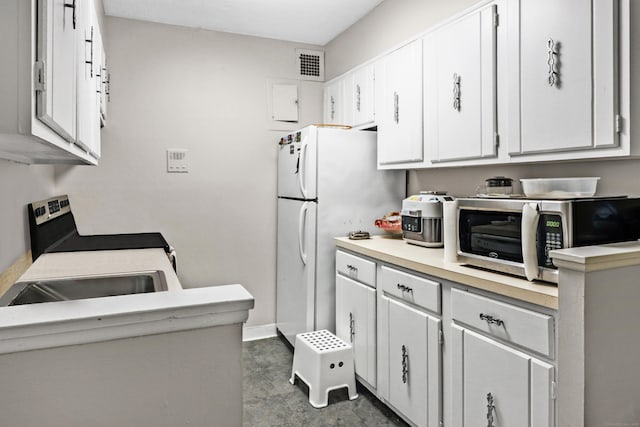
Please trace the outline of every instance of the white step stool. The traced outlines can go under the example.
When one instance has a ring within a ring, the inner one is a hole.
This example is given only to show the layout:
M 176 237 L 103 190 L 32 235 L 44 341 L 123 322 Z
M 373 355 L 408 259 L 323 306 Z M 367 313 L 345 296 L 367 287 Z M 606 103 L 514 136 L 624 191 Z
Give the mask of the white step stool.
M 296 337 L 292 371 L 290 383 L 294 384 L 296 375 L 307 384 L 309 391 L 309 401 L 311 405 L 317 408 L 327 407 L 328 403 L 328 392 L 347 386 L 350 400 L 355 400 L 358 396 L 356 391 L 353 354 L 352 346 L 325 329 L 311 332 L 297 334 Z

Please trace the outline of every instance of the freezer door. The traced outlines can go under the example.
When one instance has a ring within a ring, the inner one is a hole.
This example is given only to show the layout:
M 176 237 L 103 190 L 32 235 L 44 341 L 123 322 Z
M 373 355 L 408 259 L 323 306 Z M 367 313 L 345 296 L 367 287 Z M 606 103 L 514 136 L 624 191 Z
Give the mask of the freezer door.
M 317 177 L 317 129 L 314 127 L 308 127 L 290 135 L 291 142 L 278 145 L 278 197 L 284 197 L 310 200 L 317 198 L 317 187 L 316 183 Z
M 276 324 L 278 329 L 292 345 L 295 345 L 295 334 L 314 330 L 315 305 L 316 227 L 316 217 L 317 207 L 315 202 L 311 202 L 278 198 L 277 272 L 276 317 Z

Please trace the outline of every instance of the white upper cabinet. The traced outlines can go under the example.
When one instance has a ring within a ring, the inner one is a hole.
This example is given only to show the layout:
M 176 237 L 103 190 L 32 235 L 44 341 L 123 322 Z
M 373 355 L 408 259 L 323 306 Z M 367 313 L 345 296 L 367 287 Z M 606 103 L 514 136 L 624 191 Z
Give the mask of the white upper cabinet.
M 98 159 L 100 155 L 100 127 L 99 94 L 97 90 L 99 85 L 100 59 L 97 53 L 102 52 L 101 39 L 93 2 L 89 1 L 77 2 L 78 25 L 81 39 L 78 44 L 77 79 L 77 144 L 81 146 Z
M 422 40 L 419 39 L 394 51 L 378 60 L 375 64 L 375 112 L 378 134 L 378 166 L 382 168 L 403 168 L 408 167 L 402 163 L 415 163 L 423 161 L 422 90 Z
M 491 5 L 467 15 L 427 35 L 424 39 L 424 138 L 428 161 L 437 162 L 495 157 L 497 153 L 496 78 L 496 40 L 497 6 Z
M 341 79 L 327 84 L 324 89 L 324 122 L 328 124 L 345 124 L 345 118 L 344 111 L 345 107 L 344 96 L 344 80 Z
M 352 71 L 326 84 L 324 90 L 324 119 L 325 123 L 346 125 L 354 127 L 363 128 L 374 123 L 374 64 L 367 64 Z
M 3 30 L 3 41 L 0 45 L 0 73 L 3 77 L 0 82 L 0 158 L 28 164 L 36 163 L 96 164 L 100 151 L 99 122 L 97 118 L 99 105 L 96 91 L 96 50 L 101 49 L 95 41 L 100 40 L 93 0 L 5 0 L 0 3 L 0 26 Z
M 36 56 L 37 54 L 36 71 L 38 84 L 36 86 L 36 111 L 37 117 L 67 141 L 73 142 L 76 138 L 76 60 L 78 40 L 83 35 L 80 26 L 82 18 L 79 14 L 82 8 L 76 1 L 70 2 L 58 0 L 44 0 L 38 2 L 38 23 Z
M 509 151 L 511 155 L 593 149 L 618 146 L 619 141 L 615 126 L 618 112 L 617 61 L 617 40 L 618 0 L 513 0 L 509 3 L 509 38 L 510 84 L 510 111 L 517 112 L 509 119 Z
M 374 68 L 373 64 L 368 64 L 357 69 L 346 76 L 345 83 L 346 123 L 354 127 L 359 127 L 373 123 L 375 117 L 374 112 Z

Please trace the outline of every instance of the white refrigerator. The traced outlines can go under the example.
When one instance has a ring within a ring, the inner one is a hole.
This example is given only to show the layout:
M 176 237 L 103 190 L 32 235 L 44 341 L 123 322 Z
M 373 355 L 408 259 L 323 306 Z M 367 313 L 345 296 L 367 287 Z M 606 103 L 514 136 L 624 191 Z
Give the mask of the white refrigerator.
M 376 235 L 375 220 L 392 211 L 399 211 L 406 192 L 406 175 L 404 171 L 377 171 L 376 150 L 376 132 L 348 130 L 310 126 L 285 136 L 278 143 L 278 199 L 276 327 L 291 344 L 295 346 L 295 334 L 326 328 L 335 333 L 335 250 L 334 237 L 347 236 L 349 231 L 364 230 Z

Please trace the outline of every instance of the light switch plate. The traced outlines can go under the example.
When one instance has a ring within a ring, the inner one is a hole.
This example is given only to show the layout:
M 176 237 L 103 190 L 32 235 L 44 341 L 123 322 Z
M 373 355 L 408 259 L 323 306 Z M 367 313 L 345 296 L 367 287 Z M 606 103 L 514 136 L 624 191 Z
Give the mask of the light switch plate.
M 167 173 L 188 173 L 188 158 L 187 156 L 188 150 L 184 149 L 167 149 Z

